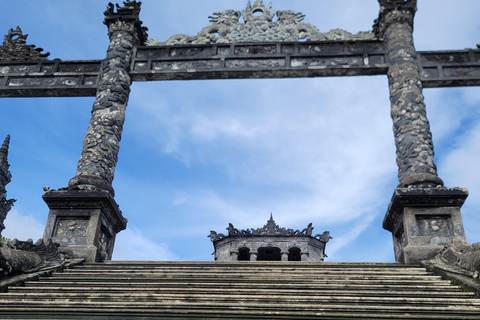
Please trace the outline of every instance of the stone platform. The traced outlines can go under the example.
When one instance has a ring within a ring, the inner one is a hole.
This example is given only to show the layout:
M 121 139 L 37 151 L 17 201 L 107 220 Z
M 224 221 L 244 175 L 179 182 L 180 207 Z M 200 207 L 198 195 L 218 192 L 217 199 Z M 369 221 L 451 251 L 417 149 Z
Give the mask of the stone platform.
M 480 302 L 472 292 L 467 292 L 417 266 L 388 263 L 239 262 L 116 262 L 88 263 L 33 281 L 28 281 L 22 286 L 10 287 L 8 291 L 0 297 L 0 313 L 3 319 L 262 319 L 480 319 Z

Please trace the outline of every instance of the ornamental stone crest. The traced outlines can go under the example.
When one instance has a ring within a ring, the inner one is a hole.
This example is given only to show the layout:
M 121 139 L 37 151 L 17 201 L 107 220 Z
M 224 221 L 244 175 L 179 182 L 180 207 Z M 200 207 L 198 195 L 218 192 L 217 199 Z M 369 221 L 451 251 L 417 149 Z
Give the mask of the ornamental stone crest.
M 146 45 L 151 46 L 186 44 L 205 44 L 247 42 L 253 42 L 322 41 L 363 40 L 376 39 L 375 35 L 369 32 L 360 32 L 355 35 L 343 30 L 339 29 L 332 30 L 326 33 L 320 32 L 317 28 L 310 24 L 302 22 L 305 16 L 304 14 L 295 12 L 290 10 L 280 11 L 273 11 L 271 2 L 267 7 L 262 0 L 257 0 L 253 5 L 248 1 L 247 8 L 241 12 L 234 10 L 228 10 L 214 13 L 209 19 L 212 24 L 204 28 L 195 36 L 191 36 L 183 34 L 178 34 L 173 36 L 164 42 L 154 39 L 147 40 Z M 243 24 L 239 21 L 243 16 Z
M 35 48 L 35 45 L 27 45 L 26 42 L 28 35 L 24 35 L 20 27 L 18 26 L 14 31 L 14 29 L 10 29 L 7 35 L 5 35 L 3 44 L 0 48 L 0 61 L 25 61 L 44 60 L 48 60 L 47 58 L 51 53 L 40 53 L 44 50 L 41 48 Z
M 302 230 L 287 229 L 279 226 L 273 219 L 273 215 L 272 214 L 266 225 L 261 228 L 253 229 L 245 229 L 240 230 L 234 227 L 233 224 L 229 223 L 229 227 L 225 229 L 228 231 L 227 236 L 223 234 L 212 231 L 209 236 L 212 242 L 214 242 L 227 237 L 234 236 L 242 236 L 246 237 L 259 236 L 277 236 L 300 237 L 313 237 L 326 243 L 332 238 L 329 232 L 327 231 L 322 234 L 318 234 L 314 236 L 312 236 L 312 232 L 314 228 L 311 222 L 307 227 Z

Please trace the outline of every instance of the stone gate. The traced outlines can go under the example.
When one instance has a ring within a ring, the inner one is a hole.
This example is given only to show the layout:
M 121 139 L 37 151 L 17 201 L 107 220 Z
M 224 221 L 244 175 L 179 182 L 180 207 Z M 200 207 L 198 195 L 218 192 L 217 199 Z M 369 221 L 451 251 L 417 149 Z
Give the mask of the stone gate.
M 113 179 L 131 85 L 133 81 L 251 78 L 317 77 L 336 76 L 384 75 L 388 77 L 397 157 L 399 185 L 395 190 L 382 227 L 392 232 L 396 259 L 400 262 L 413 263 L 433 257 L 445 244 L 466 241 L 459 209 L 468 195 L 467 189 L 446 187 L 438 176 L 433 156 L 433 145 L 422 93 L 423 87 L 477 86 L 480 82 L 480 52 L 476 49 L 422 52 L 415 51 L 412 35 L 416 0 L 379 0 L 380 12 L 371 32 L 350 33 L 342 30 L 323 33 L 303 21 L 303 14 L 292 11 L 277 11 L 258 0 L 253 5 L 249 2 L 243 11 L 229 10 L 210 16 L 210 24 L 196 35 L 174 35 L 164 43 L 149 37 L 139 18 L 141 3 L 127 0 L 122 6 L 109 4 L 104 21 L 108 28 L 110 43 L 105 60 L 75 61 L 51 60 L 39 50 L 26 43 L 26 39 L 19 28 L 10 31 L 0 49 L 0 97 L 96 96 L 91 119 L 86 133 L 76 174 L 64 189 L 47 191 L 43 196 L 50 209 L 44 237 L 59 242 L 65 252 L 94 261 L 111 258 L 116 234 L 126 228 L 126 222 L 114 199 Z

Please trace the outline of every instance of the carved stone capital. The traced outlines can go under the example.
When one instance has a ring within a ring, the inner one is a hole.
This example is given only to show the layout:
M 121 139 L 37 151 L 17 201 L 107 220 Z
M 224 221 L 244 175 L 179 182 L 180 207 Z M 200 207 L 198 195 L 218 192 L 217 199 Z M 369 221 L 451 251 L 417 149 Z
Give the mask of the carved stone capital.
M 373 33 L 379 38 L 384 38 L 386 31 L 390 26 L 394 24 L 399 23 L 406 25 L 413 29 L 413 21 L 415 13 L 417 9 L 417 0 L 379 0 L 380 8 L 379 17 L 375 21 L 373 27 Z
M 149 30 L 145 27 L 142 27 L 142 21 L 139 20 L 139 17 L 141 2 L 133 1 L 125 1 L 123 6 L 116 4 L 117 11 L 115 13 L 115 6 L 110 2 L 104 14 L 105 16 L 104 23 L 108 28 L 108 33 L 111 40 L 116 32 L 128 32 L 134 36 L 138 44 L 144 44 L 148 36 L 146 31 Z

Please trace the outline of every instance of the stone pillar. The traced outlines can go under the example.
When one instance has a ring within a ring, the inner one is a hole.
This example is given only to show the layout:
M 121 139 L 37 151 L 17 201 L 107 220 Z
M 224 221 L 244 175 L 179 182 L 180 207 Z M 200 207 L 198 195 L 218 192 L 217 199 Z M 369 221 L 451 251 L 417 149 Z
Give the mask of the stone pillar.
M 239 253 L 237 252 L 231 252 L 230 256 L 230 260 L 233 261 L 238 261 Z
M 117 6 L 117 13 L 114 12 L 113 4 L 106 10 L 104 22 L 108 27 L 110 42 L 100 75 L 100 81 L 92 111 L 91 120 L 84 139 L 82 153 L 77 168 L 76 176 L 70 180 L 69 187 L 74 189 L 99 190 L 106 190 L 114 197 L 114 191 L 112 187 L 114 172 L 118 157 L 119 148 L 127 104 L 130 91 L 131 80 L 129 73 L 134 47 L 143 43 L 146 39 L 145 28 L 141 28 L 141 23 L 139 19 L 140 3 L 127 1 L 124 7 Z
M 114 199 L 114 191 L 112 184 L 125 117 L 125 112 L 130 91 L 131 80 L 129 72 L 135 46 L 145 43 L 147 35 L 139 20 L 140 2 L 132 1 L 125 1 L 123 6 L 117 5 L 117 13 L 113 4 L 108 5 L 104 22 L 107 26 L 110 43 L 100 74 L 100 79 L 92 111 L 90 123 L 84 139 L 82 152 L 77 168 L 76 176 L 70 180 L 68 187 L 63 190 L 46 192 L 43 197 L 50 209 L 47 225 L 44 234 L 45 239 L 51 238 L 60 244 L 59 250 L 67 253 L 76 258 L 83 258 L 87 261 L 100 261 L 111 259 L 116 233 L 126 228 L 126 222 Z
M 308 261 L 308 255 L 309 257 L 308 253 L 302 252 L 301 253 L 301 261 Z
M 374 31 L 379 37 L 384 39 L 388 69 L 388 74 L 393 125 L 395 139 L 398 169 L 399 187 L 414 186 L 432 186 L 443 185 L 442 180 L 437 176 L 432 139 L 423 96 L 421 79 L 417 63 L 417 57 L 413 42 L 413 21 L 416 8 L 416 0 L 379 0 L 381 6 L 380 15 L 374 27 Z
M 422 92 L 422 86 L 413 39 L 413 22 L 417 4 L 416 0 L 379 0 L 381 8 L 379 17 L 374 26 L 374 31 L 379 38 L 383 39 L 386 50 L 391 106 L 397 157 L 399 185 L 395 191 L 383 222 L 383 227 L 392 232 L 396 261 L 411 264 L 432 258 L 445 245 L 454 241 L 466 242 L 460 212 L 460 208 L 468 194 L 466 189 L 443 187 L 443 181 L 438 177 L 434 157 L 433 143 Z
M 281 252 L 281 261 L 288 261 L 288 257 L 289 253 L 287 252 Z
M 258 253 L 256 252 L 250 252 L 250 261 L 257 261 L 257 259 Z

